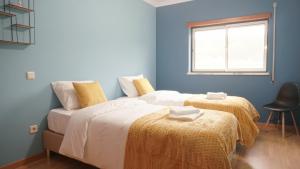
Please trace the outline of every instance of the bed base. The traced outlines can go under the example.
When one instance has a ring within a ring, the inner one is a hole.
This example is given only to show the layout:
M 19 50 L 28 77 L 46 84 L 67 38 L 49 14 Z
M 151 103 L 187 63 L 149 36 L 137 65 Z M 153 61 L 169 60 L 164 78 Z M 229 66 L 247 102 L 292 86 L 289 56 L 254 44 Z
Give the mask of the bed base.
M 64 136 L 62 135 L 49 130 L 45 130 L 43 133 L 43 143 L 45 144 L 43 144 L 46 151 L 47 157 L 49 160 L 50 158 L 51 152 L 59 153 L 59 150 L 62 143 L 63 139 Z

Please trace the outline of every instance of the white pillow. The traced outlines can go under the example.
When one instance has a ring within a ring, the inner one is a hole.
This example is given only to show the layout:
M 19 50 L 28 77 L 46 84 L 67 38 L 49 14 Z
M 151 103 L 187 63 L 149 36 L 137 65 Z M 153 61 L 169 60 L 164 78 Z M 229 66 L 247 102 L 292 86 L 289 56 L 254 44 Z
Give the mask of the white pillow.
M 139 75 L 137 76 L 127 76 L 119 77 L 119 82 L 122 89 L 125 94 L 129 97 L 137 97 L 138 95 L 138 93 L 135 86 L 133 82 L 135 80 L 144 78 L 143 75 Z
M 80 107 L 80 105 L 77 97 L 76 92 L 73 86 L 73 82 L 85 83 L 92 82 L 94 81 L 57 81 L 51 83 L 53 89 L 55 93 L 62 105 L 63 105 L 64 109 L 69 110 L 79 109 Z

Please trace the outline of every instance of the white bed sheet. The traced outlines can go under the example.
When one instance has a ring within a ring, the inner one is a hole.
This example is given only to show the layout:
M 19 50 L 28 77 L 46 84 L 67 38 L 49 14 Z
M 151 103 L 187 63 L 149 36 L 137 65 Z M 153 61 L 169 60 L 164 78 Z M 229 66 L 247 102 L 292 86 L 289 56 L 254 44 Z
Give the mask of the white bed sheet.
M 67 156 L 95 166 L 99 168 L 110 169 L 122 169 L 123 167 L 128 131 L 132 123 L 139 118 L 152 113 L 157 112 L 166 108 L 163 106 L 152 105 L 140 100 L 114 100 L 79 110 L 78 112 L 72 114 L 67 127 L 59 153 Z
M 69 121 L 72 113 L 76 112 L 76 110 L 69 110 L 69 111 L 62 108 L 57 108 L 59 109 L 52 109 L 49 113 L 47 118 L 48 122 L 48 129 L 57 133 L 60 134 L 64 135 Z
M 141 100 L 146 102 L 149 104 L 157 105 L 170 106 L 184 106 L 184 103 L 187 99 L 192 97 L 193 95 L 194 94 L 180 93 L 176 91 L 160 90 L 159 91 L 155 91 L 142 96 L 132 98 L 126 97 L 122 97 L 118 99 L 123 100 Z M 202 95 L 200 96 L 206 97 L 206 95 Z

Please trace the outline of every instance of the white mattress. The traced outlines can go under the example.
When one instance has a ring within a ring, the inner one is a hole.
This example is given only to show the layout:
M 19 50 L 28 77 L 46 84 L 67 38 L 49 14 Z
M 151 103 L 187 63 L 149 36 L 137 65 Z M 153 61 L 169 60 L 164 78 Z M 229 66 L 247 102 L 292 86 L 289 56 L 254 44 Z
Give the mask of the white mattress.
M 62 108 L 58 108 L 60 109 L 54 109 L 50 111 L 47 118 L 48 120 L 48 129 L 57 133 L 62 134 L 63 134 L 64 136 L 65 132 L 69 119 L 71 118 L 71 114 L 75 112 L 76 111 L 68 111 Z

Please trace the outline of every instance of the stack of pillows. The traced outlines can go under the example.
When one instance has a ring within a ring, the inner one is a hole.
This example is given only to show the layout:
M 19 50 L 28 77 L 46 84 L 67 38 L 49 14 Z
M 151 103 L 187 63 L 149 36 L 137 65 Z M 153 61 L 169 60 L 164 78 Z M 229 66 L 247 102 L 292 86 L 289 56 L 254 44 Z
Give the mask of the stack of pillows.
M 52 83 L 52 87 L 59 100 L 63 106 L 65 110 L 71 110 L 83 108 L 91 106 L 97 104 L 102 103 L 107 101 L 107 99 L 102 88 L 99 83 L 100 82 L 94 81 L 57 81 L 59 82 L 54 82 Z
M 108 101 L 105 94 L 99 82 L 97 81 L 58 81 L 52 83 L 52 87 L 55 93 L 65 110 L 73 110 L 88 107 Z M 141 96 L 148 93 L 155 91 L 152 86 L 148 80 L 143 77 L 143 74 L 138 76 L 130 76 L 120 77 L 119 80 L 120 85 L 124 93 L 129 97 L 134 97 Z
M 154 89 L 148 80 L 149 79 L 144 78 L 143 75 L 138 75 L 140 76 L 127 76 L 121 77 L 119 78 L 119 82 L 123 92 L 129 97 L 135 97 L 144 95 L 150 93 L 154 91 Z

